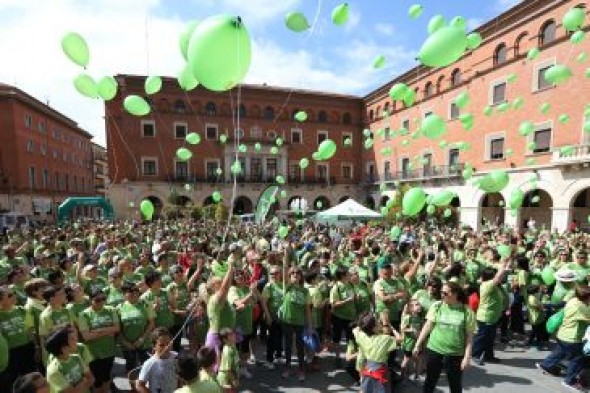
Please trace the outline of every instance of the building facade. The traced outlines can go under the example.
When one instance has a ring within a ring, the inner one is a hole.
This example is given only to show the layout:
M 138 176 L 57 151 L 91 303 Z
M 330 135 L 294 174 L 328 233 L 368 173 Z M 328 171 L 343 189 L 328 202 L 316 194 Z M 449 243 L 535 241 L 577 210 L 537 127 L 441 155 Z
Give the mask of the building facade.
M 2 135 L 0 146 L 0 209 L 22 213 L 33 216 L 40 221 L 53 222 L 57 206 L 69 196 L 83 196 L 94 195 L 94 182 L 92 168 L 91 134 L 83 130 L 72 120 L 19 89 L 8 85 L 0 84 L 0 131 Z
M 460 60 L 448 67 L 437 69 L 418 66 L 366 96 L 364 118 L 373 133 L 383 135 L 381 129 L 394 131 L 375 138 L 373 151 L 363 154 L 364 178 L 393 185 L 384 197 L 373 187 L 372 198 L 384 204 L 397 184 L 421 185 L 429 194 L 445 188 L 456 190 L 461 222 L 477 228 L 485 221 L 523 226 L 532 219 L 538 227 L 565 230 L 573 220 L 587 227 L 590 209 L 590 133 L 584 131 L 584 124 L 590 119 L 585 108 L 590 101 L 590 80 L 584 75 L 589 65 L 584 54 L 590 51 L 590 39 L 574 46 L 561 22 L 566 12 L 574 6 L 586 7 L 584 2 L 569 0 L 526 0 L 477 29 L 484 39 L 479 49 L 466 53 Z M 511 183 L 500 193 L 486 195 L 461 175 L 466 163 L 475 169 L 474 180 L 496 169 L 507 170 Z M 445 118 L 448 129 L 445 136 L 434 140 L 416 134 L 423 119 L 433 113 Z M 417 103 L 408 108 L 390 98 L 388 92 L 395 83 L 404 83 L 416 91 Z M 544 71 L 556 64 L 566 64 L 574 74 L 564 85 L 554 86 L 543 77 Z M 526 192 L 523 207 L 515 215 L 507 210 L 510 195 L 516 188 Z M 469 95 L 470 103 L 462 110 L 452 102 L 463 91 Z M 463 127 L 460 115 L 469 112 L 473 117 L 473 128 Z M 522 122 L 530 122 L 535 126 L 530 134 L 523 136 L 519 131 Z M 533 47 L 541 51 L 533 61 L 526 56 Z M 391 147 L 391 154 L 383 155 L 383 147 Z
M 170 195 L 174 194 L 184 203 L 199 206 L 211 204 L 213 192 L 218 191 L 223 195 L 224 203 L 229 207 L 234 185 L 231 167 L 237 157 L 243 170 L 236 178 L 236 189 L 233 211 L 237 214 L 252 213 L 261 194 L 268 185 L 277 184 L 277 176 L 282 176 L 286 183 L 280 187 L 286 192 L 286 197 L 278 197 L 274 209 L 287 209 L 291 199 L 303 198 L 320 209 L 329 208 L 345 198 L 360 196 L 361 164 L 361 125 L 362 100 L 358 97 L 262 86 L 244 85 L 238 90 L 221 94 L 208 91 L 200 87 L 188 93 L 181 91 L 175 79 L 164 78 L 162 91 L 150 98 L 152 110 L 149 115 L 137 118 L 124 112 L 122 102 L 129 93 L 142 95 L 145 77 L 122 75 L 117 77 L 120 89 L 118 96 L 106 104 L 107 146 L 111 183 L 109 195 L 118 218 L 137 218 L 139 202 L 147 198 L 154 203 L 157 212 L 169 205 Z M 311 159 L 311 155 L 325 138 L 330 138 L 342 146 L 344 139 L 350 138 L 353 143 L 345 148 L 339 148 L 335 156 L 327 162 L 317 162 Z M 193 157 L 187 161 L 179 160 L 175 152 L 182 147 L 189 148 Z M 190 146 L 184 139 L 191 131 L 200 134 L 200 143 Z M 294 114 L 300 111 L 307 112 L 307 121 L 300 123 L 294 120 Z M 299 163 L 302 158 L 307 158 L 311 161 L 307 169 L 301 169 Z M 276 143 L 279 138 L 283 141 L 281 147 Z
M 110 179 L 108 177 L 108 161 L 107 150 L 102 146 L 92 142 L 93 173 L 94 177 L 94 183 L 95 195 L 105 197 L 107 196 L 107 190 L 109 186 Z

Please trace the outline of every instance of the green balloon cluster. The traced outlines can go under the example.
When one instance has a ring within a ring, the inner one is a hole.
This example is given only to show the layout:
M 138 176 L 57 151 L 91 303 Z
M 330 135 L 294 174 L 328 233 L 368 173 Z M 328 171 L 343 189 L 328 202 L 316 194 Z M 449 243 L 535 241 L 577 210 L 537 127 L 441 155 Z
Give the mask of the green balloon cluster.
M 285 17 L 285 23 L 288 29 L 294 32 L 301 32 L 305 31 L 309 29 L 310 25 L 306 17 L 303 13 L 297 12 L 289 12 Z
M 128 95 L 124 100 L 123 104 L 126 111 L 132 115 L 137 116 L 144 116 L 150 113 L 151 109 L 149 105 L 142 97 L 135 95 Z
M 186 142 L 192 145 L 196 145 L 200 143 L 201 139 L 201 138 L 199 134 L 194 132 L 190 132 L 192 133 L 187 134 L 185 138 Z
M 146 94 L 151 95 L 158 93 L 161 90 L 162 86 L 162 79 L 158 76 L 149 76 L 145 81 L 144 87 Z
M 188 63 L 194 77 L 207 89 L 220 92 L 229 90 L 241 82 L 245 77 L 249 69 L 251 61 L 251 43 L 250 36 L 241 18 L 224 15 L 219 15 L 208 18 L 197 25 L 193 32 L 189 41 L 188 52 Z
M 149 200 L 145 199 L 144 201 L 143 199 L 140 205 L 140 210 L 144 217 L 148 220 L 152 220 L 155 209 L 153 203 Z
M 62 50 L 71 61 L 80 66 L 85 68 L 89 65 L 90 54 L 88 46 L 84 38 L 79 34 L 74 32 L 70 32 L 63 37 L 61 41 Z
M 416 92 L 403 83 L 397 83 L 390 89 L 389 94 L 392 99 L 396 101 L 402 101 L 406 107 L 410 107 L 414 104 L 416 97 Z
M 416 187 L 412 187 L 409 191 L 405 193 L 402 202 L 402 208 L 403 214 L 407 215 L 412 217 L 416 215 L 421 211 L 424 206 L 426 202 L 426 194 L 422 188 Z
M 502 170 L 494 170 L 485 176 L 481 178 L 476 180 L 474 183 L 478 188 L 487 193 L 494 193 L 502 191 L 509 183 L 509 176 L 507 172 Z
M 335 7 L 332 12 L 331 17 L 332 15 L 332 20 L 335 25 L 341 26 L 345 24 L 346 24 L 349 19 L 349 7 L 348 3 L 344 3 Z

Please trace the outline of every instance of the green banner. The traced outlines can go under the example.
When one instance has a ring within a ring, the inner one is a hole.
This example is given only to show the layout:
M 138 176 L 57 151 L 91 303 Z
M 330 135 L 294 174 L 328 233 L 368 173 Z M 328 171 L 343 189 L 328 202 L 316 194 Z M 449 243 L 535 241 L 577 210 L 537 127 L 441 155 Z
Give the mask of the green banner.
M 271 207 L 275 201 L 276 195 L 278 191 L 278 186 L 269 186 L 262 192 L 257 203 L 256 211 L 255 216 L 255 222 L 258 224 L 263 223 Z

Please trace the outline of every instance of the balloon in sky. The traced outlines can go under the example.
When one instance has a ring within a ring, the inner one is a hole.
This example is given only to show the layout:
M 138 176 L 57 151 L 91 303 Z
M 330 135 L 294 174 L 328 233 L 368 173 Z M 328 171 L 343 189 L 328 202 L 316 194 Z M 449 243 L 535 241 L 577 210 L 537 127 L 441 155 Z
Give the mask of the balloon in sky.
M 421 129 L 424 135 L 425 136 L 430 139 L 437 139 L 441 137 L 446 133 L 447 129 L 446 123 L 444 119 L 439 116 L 435 114 L 431 114 L 423 120 Z
M 153 216 L 154 210 L 154 206 L 151 201 L 146 199 L 141 202 L 140 206 L 140 210 L 147 220 L 151 220 Z
M 96 83 L 93 78 L 88 75 L 84 73 L 81 73 L 75 78 L 73 82 L 76 89 L 79 93 L 87 97 L 92 98 L 98 98 L 98 87 Z
M 467 45 L 468 49 L 473 50 L 478 48 L 481 44 L 483 40 L 480 34 L 476 32 L 471 32 L 473 33 L 468 34 L 466 38 L 467 40 Z
M 429 22 L 428 27 L 428 33 L 431 34 L 435 33 L 437 31 L 446 25 L 446 20 L 443 16 L 439 14 L 432 17 Z
M 145 81 L 145 90 L 146 94 L 151 95 L 158 93 L 161 90 L 162 86 L 162 81 L 160 77 L 158 76 L 149 76 Z
M 144 116 L 150 113 L 151 110 L 149 105 L 142 97 L 135 95 L 128 95 L 124 100 L 124 107 L 130 115 L 139 116 Z
M 423 6 L 420 4 L 414 4 L 409 8 L 408 13 L 409 17 L 413 19 L 417 19 L 418 18 L 422 15 L 423 11 Z
M 333 157 L 336 152 L 337 148 L 336 144 L 333 140 L 329 139 L 326 139 L 319 145 L 318 150 L 319 156 L 321 160 L 328 160 Z
M 565 29 L 571 32 L 575 31 L 581 28 L 584 22 L 586 13 L 585 9 L 578 7 L 573 7 L 565 14 L 563 18 L 562 23 Z
M 385 64 L 386 60 L 384 55 L 378 55 L 375 59 L 373 63 L 373 68 L 378 69 L 382 68 Z
M 467 47 L 467 41 L 464 28 L 452 26 L 446 26 L 439 29 L 434 33 L 430 35 L 421 48 L 417 59 L 424 65 L 432 67 L 445 67 L 457 61 L 464 53 Z
M 299 122 L 303 122 L 306 121 L 308 116 L 306 112 L 304 111 L 299 111 L 295 114 L 294 118 Z
M 348 20 L 349 18 L 349 7 L 348 3 L 342 3 L 334 8 L 332 12 L 332 20 L 335 25 L 341 26 L 345 24 Z
M 191 157 L 192 159 L 192 152 L 186 148 L 182 147 L 177 150 L 176 154 L 179 160 L 184 161 L 188 161 Z
M 177 79 L 178 83 L 182 90 L 187 91 L 193 90 L 197 87 L 199 83 L 192 73 L 190 69 L 187 64 L 183 69 L 178 75 Z
M 301 169 L 306 169 L 309 165 L 309 159 L 308 159 L 304 157 L 299 161 L 299 165 Z
M 405 193 L 402 201 L 402 205 L 404 214 L 410 216 L 414 216 L 420 212 L 424 206 L 426 202 L 426 194 L 422 188 L 416 187 L 412 187 L 409 191 Z
M 185 29 L 181 34 L 179 38 L 179 45 L 180 51 L 185 61 L 188 61 L 188 47 L 191 36 L 193 32 L 197 26 L 199 22 L 194 20 L 193 22 L 189 23 Z
M 461 29 L 465 30 L 467 25 L 467 22 L 465 18 L 461 16 L 456 16 L 450 21 L 449 25 L 455 27 L 461 28 Z
M 214 91 L 225 91 L 231 89 L 243 80 L 249 70 L 251 59 L 251 45 L 250 36 L 240 17 L 235 17 L 224 15 L 218 15 L 206 19 L 196 27 L 191 36 L 188 49 L 188 63 L 195 78 L 208 89 Z
M 68 58 L 73 62 L 83 67 L 87 67 L 89 61 L 90 55 L 88 46 L 84 38 L 79 34 L 74 32 L 70 32 L 63 37 L 61 43 L 62 49 Z
M 189 144 L 194 145 L 199 144 L 201 140 L 201 138 L 199 134 L 194 132 L 190 132 L 192 133 L 187 134 L 185 139 Z
M 116 96 L 118 89 L 118 85 L 116 79 L 111 76 L 105 76 L 99 80 L 97 88 L 98 94 L 103 100 L 108 101 L 112 99 Z
M 558 85 L 563 83 L 567 81 L 573 75 L 571 70 L 568 66 L 561 64 L 556 64 L 545 71 L 544 78 L 551 83 Z
M 285 17 L 285 21 L 286 25 L 291 31 L 298 32 L 302 32 L 308 29 L 310 25 L 306 17 L 303 13 L 297 12 L 289 12 Z

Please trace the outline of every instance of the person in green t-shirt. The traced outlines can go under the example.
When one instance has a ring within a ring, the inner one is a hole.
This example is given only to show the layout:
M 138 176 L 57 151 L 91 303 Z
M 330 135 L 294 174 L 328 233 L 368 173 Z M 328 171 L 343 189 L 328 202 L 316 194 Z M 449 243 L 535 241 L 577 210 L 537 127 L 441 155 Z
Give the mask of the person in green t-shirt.
M 467 298 L 463 290 L 457 283 L 448 282 L 443 285 L 441 293 L 442 301 L 435 302 L 428 311 L 425 323 L 416 342 L 413 354 L 416 358 L 421 355 L 424 344 L 426 342 L 426 378 L 423 391 L 429 393 L 434 392 L 443 367 L 446 371 L 450 392 L 462 392 L 462 373 L 470 365 L 473 334 L 476 327 L 476 322 L 474 314 L 466 305 Z
M 176 305 L 170 294 L 161 286 L 163 285 L 160 272 L 155 270 L 151 270 L 144 276 L 144 281 L 148 288 L 146 292 L 141 295 L 141 300 L 145 302 L 155 309 L 156 316 L 155 323 L 157 327 L 163 327 L 169 330 L 175 324 L 174 315 L 172 310 L 176 309 Z
M 531 325 L 531 330 L 528 341 L 528 346 L 536 346 L 540 349 L 544 349 L 549 338 L 546 328 L 546 322 L 544 312 L 544 307 L 542 301 L 542 296 L 541 289 L 539 285 L 534 284 L 529 286 L 527 289 L 527 295 L 526 304 L 528 312 L 528 320 Z
M 412 353 L 416 343 L 417 338 L 424 323 L 424 317 L 422 313 L 422 308 L 418 300 L 411 300 L 402 317 L 400 328 L 403 339 L 401 346 L 404 354 L 404 357 L 401 365 L 402 373 L 402 377 L 407 378 L 410 372 L 408 369 L 410 367 L 410 363 L 413 363 L 415 376 L 416 381 L 418 379 L 420 372 L 420 358 L 414 358 Z
M 266 360 L 265 367 L 269 369 L 274 369 L 274 359 L 282 353 L 283 348 L 282 335 L 283 337 L 282 326 L 278 313 L 283 301 L 283 290 L 282 273 L 279 266 L 271 266 L 269 274 L 269 281 L 263 289 L 261 296 L 266 308 L 269 312 L 270 322 L 268 328 L 268 340 L 266 344 Z
M 177 362 L 177 374 L 180 380 L 184 381 L 187 384 L 181 388 L 177 389 L 174 393 L 222 393 L 221 386 L 216 381 L 200 378 L 201 370 L 203 368 L 196 356 L 190 353 L 178 355 Z
M 108 275 L 108 286 L 103 289 L 103 292 L 107 295 L 106 305 L 108 306 L 115 307 L 120 304 L 124 301 L 124 296 L 121 290 L 122 282 L 123 284 L 122 274 L 117 267 L 109 268 Z
M 84 310 L 78 319 L 78 326 L 85 343 L 87 344 L 93 357 L 93 361 L 90 364 L 90 369 L 95 378 L 94 391 L 98 393 L 109 393 L 111 378 L 110 376 L 117 348 L 115 337 L 120 331 L 120 325 L 115 309 L 105 305 L 106 299 L 106 295 L 99 289 L 94 289 L 90 296 L 91 306 Z
M 209 320 L 209 330 L 207 334 L 205 346 L 215 348 L 218 360 L 221 353 L 221 342 L 219 338 L 219 333 L 222 328 L 226 328 L 235 329 L 235 315 L 232 307 L 228 300 L 228 293 L 233 280 L 234 270 L 233 262 L 229 261 L 226 275 L 222 279 L 216 276 L 211 277 L 209 283 L 208 290 L 211 294 L 207 304 L 207 313 Z
M 43 296 L 47 304 L 46 309 L 41 313 L 39 321 L 39 335 L 42 352 L 42 359 L 44 364 L 46 364 L 46 353 L 44 349 L 44 342 L 46 338 L 51 332 L 57 328 L 68 325 L 73 324 L 74 321 L 70 313 L 65 306 L 66 300 L 65 290 L 63 288 L 51 285 L 44 289 Z
M 174 317 L 174 323 L 170 330 L 171 335 L 175 338 L 173 341 L 173 350 L 180 353 L 181 347 L 181 341 L 183 335 L 181 331 L 189 310 L 188 308 L 190 300 L 190 296 L 186 279 L 181 266 L 179 265 L 172 265 L 169 270 L 172 282 L 166 286 L 166 291 L 175 306 L 172 310 Z
M 121 333 L 118 338 L 122 346 L 123 357 L 125 358 L 127 372 L 140 365 L 148 359 L 148 352 L 151 347 L 150 335 L 155 326 L 155 317 L 154 308 L 139 300 L 139 288 L 133 283 L 127 282 L 122 285 L 121 289 L 126 300 L 116 308 L 121 327 Z
M 340 344 L 343 332 L 346 334 L 346 342 L 353 340 L 351 324 L 357 314 L 355 303 L 356 297 L 355 291 L 353 286 L 350 282 L 349 274 L 347 269 L 343 267 L 339 267 L 335 273 L 335 283 L 332 287 L 330 293 L 330 301 L 332 312 L 332 341 L 335 347 L 336 363 L 340 364 Z
M 373 286 L 376 302 L 375 312 L 380 316 L 380 322 L 384 325 L 390 325 L 395 328 L 399 326 L 401 315 L 403 301 L 407 298 L 407 292 L 402 282 L 393 277 L 393 270 L 390 262 L 390 258 L 386 256 L 379 257 L 378 266 L 380 278 L 375 282 Z

